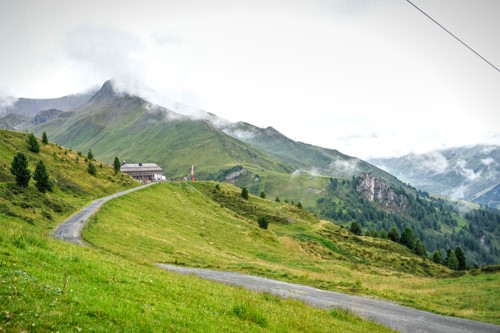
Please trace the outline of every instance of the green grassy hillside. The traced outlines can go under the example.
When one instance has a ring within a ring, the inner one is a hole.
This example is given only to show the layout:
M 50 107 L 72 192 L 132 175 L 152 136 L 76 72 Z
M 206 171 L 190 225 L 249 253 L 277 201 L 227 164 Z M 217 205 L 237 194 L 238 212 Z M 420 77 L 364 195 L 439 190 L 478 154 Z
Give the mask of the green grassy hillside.
M 500 300 L 500 274 L 455 276 L 448 269 L 416 256 L 405 247 L 387 240 L 356 236 L 326 221 L 321 221 L 309 213 L 294 206 L 252 196 L 248 201 L 241 198 L 239 189 L 228 184 L 219 184 L 211 182 L 159 184 L 158 185 L 108 203 L 101 209 L 94 220 L 84 231 L 84 239 L 101 250 L 144 264 L 159 262 L 245 272 L 293 282 L 297 282 L 329 290 L 368 295 L 389 299 L 409 306 L 441 313 L 497 323 Z M 266 216 L 270 222 L 268 230 L 259 229 L 257 222 L 259 216 Z
M 128 162 L 155 162 L 163 168 L 167 177 L 181 178 L 190 174 L 191 165 L 195 165 L 197 175 L 205 179 L 209 173 L 217 173 L 221 170 L 240 164 L 273 171 L 289 172 L 293 169 L 264 152 L 258 150 L 225 134 L 204 120 L 194 120 L 159 107 L 154 107 L 140 98 L 126 95 L 122 96 L 104 91 L 97 94 L 95 99 L 73 111 L 75 115 L 62 119 L 55 119 L 30 128 L 40 135 L 45 130 L 55 142 L 81 152 L 86 152 L 91 148 L 96 157 L 102 160 L 112 162 L 115 156 Z
M 112 168 L 97 162 L 97 177 L 89 176 L 83 156 L 76 162 L 78 155 L 68 149 L 52 144 L 41 146 L 40 154 L 28 153 L 25 134 L 0 130 L 0 332 L 93 331 L 185 331 L 194 332 L 223 331 L 227 332 L 290 331 L 386 332 L 391 331 L 379 325 L 364 321 L 342 310 L 326 311 L 312 308 L 295 301 L 282 300 L 267 294 L 260 294 L 205 281 L 194 277 L 178 275 L 92 247 L 82 247 L 51 239 L 50 233 L 63 219 L 94 199 L 136 185 L 128 176 L 113 173 Z M 55 184 L 54 191 L 42 194 L 32 184 L 26 189 L 18 189 L 9 170 L 13 156 L 19 151 L 27 153 L 31 170 L 37 161 L 43 160 Z

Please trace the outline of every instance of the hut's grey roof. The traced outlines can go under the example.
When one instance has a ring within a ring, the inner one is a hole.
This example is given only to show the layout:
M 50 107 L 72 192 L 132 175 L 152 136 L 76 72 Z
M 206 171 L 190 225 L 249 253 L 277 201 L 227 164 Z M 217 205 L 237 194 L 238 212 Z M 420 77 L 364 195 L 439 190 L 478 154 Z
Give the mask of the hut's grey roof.
M 162 173 L 163 171 L 157 164 L 153 163 L 143 163 L 140 166 L 137 162 L 137 164 L 125 164 L 121 166 L 120 171 L 123 172 L 133 172 L 140 171 L 145 172 L 145 171 Z

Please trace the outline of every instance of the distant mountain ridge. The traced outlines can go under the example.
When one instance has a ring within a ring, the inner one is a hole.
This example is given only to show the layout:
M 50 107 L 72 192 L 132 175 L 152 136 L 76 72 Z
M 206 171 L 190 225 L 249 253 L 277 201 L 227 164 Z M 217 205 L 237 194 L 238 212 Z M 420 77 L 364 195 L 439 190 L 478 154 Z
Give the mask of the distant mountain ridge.
M 87 102 L 95 92 L 95 90 L 91 90 L 83 93 L 69 95 L 57 98 L 43 99 L 19 98 L 13 105 L 5 107 L 3 110 L 3 115 L 14 114 L 28 116 L 34 116 L 41 111 L 51 109 L 58 109 L 63 111 L 67 111 L 80 106 Z
M 500 147 L 492 145 L 477 145 L 473 146 L 434 151 L 426 154 L 412 154 L 397 158 L 371 159 L 370 162 L 391 173 L 400 179 L 422 190 L 450 197 L 454 199 L 462 199 L 493 207 L 500 208 Z

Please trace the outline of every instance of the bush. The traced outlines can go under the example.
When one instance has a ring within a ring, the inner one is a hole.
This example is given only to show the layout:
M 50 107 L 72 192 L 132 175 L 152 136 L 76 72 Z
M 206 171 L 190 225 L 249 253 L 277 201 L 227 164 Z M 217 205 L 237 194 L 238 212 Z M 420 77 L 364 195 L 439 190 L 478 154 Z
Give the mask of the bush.
M 261 217 L 258 217 L 258 223 L 259 227 L 266 230 L 268 227 L 268 221 L 267 217 L 263 216 L 259 216 Z
M 250 199 L 249 198 L 249 194 L 248 191 L 246 187 L 243 187 L 242 189 L 241 196 L 246 200 Z
M 265 192 L 261 191 L 260 193 L 260 197 L 264 199 L 266 198 Z
M 296 206 L 300 209 L 303 209 L 303 207 L 301 203 L 299 201 Z

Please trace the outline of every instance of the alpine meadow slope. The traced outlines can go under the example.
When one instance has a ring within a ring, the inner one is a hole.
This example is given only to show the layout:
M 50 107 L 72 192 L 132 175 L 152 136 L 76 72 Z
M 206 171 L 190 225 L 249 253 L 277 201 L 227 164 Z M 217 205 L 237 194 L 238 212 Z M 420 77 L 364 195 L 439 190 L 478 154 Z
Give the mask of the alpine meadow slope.
M 115 174 L 112 167 L 98 161 L 93 161 L 97 166 L 97 176 L 90 175 L 84 158 L 73 151 L 54 144 L 40 145 L 40 153 L 33 153 L 28 150 L 26 134 L 0 130 L 0 286 L 0 331 L 181 331 L 205 332 L 210 331 L 309 331 L 327 332 L 333 330 L 359 332 L 389 332 L 390 330 L 380 325 L 365 321 L 341 309 L 326 310 L 314 309 L 296 301 L 283 300 L 267 294 L 260 294 L 171 273 L 88 246 L 82 247 L 55 240 L 49 235 L 59 223 L 94 199 L 138 185 L 129 177 L 121 173 Z M 41 193 L 34 185 L 32 179 L 28 188 L 19 188 L 9 170 L 10 164 L 17 152 L 26 153 L 31 171 L 39 160 L 43 161 L 54 184 L 52 192 Z

